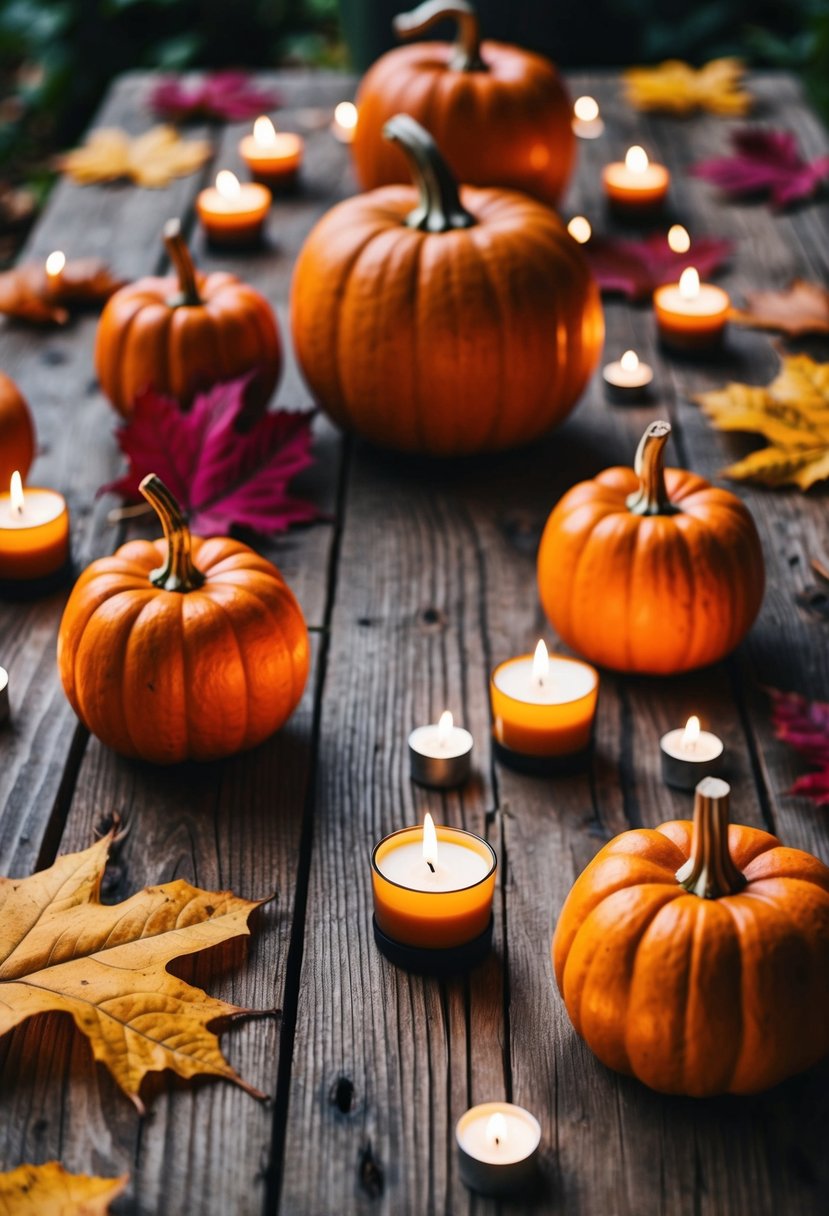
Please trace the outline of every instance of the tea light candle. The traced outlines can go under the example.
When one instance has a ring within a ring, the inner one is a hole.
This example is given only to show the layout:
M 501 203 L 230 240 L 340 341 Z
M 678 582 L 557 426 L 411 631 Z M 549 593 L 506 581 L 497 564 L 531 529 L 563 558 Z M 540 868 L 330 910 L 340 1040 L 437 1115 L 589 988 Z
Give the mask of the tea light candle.
M 337 104 L 331 126 L 332 133 L 339 142 L 349 144 L 353 141 L 358 118 L 358 111 L 356 105 L 350 101 L 344 101 Z
M 0 494 L 0 591 L 34 593 L 58 583 L 68 573 L 70 565 L 70 543 L 68 510 L 64 498 L 53 490 L 27 487 L 24 494 L 19 471 L 12 475 L 9 493 Z
M 0 725 L 6 724 L 10 717 L 9 684 L 8 673 L 5 668 L 0 667 Z
M 198 215 L 210 241 L 218 245 L 249 246 L 259 242 L 264 222 L 272 201 L 271 193 L 265 186 L 254 182 L 242 184 L 231 171 L 223 170 L 217 174 L 215 185 L 200 192 L 196 201 Z
M 701 730 L 699 718 L 692 714 L 684 729 L 675 729 L 665 734 L 660 740 L 662 779 L 668 786 L 685 790 L 693 790 L 704 776 L 715 774 L 724 751 L 724 745 L 721 739 L 713 733 Z
M 295 184 L 303 156 L 304 142 L 300 135 L 289 132 L 277 132 L 271 119 L 261 115 L 254 123 L 252 134 L 245 137 L 240 141 L 239 152 L 255 180 L 273 188 L 288 188 Z
M 623 215 L 637 216 L 658 210 L 662 207 L 670 184 L 669 170 L 661 164 L 651 163 L 644 149 L 638 146 L 633 146 L 627 150 L 624 162 L 612 162 L 603 169 L 603 186 L 612 209 Z
M 608 400 L 626 404 L 641 401 L 653 379 L 653 370 L 649 364 L 640 361 L 635 351 L 627 350 L 618 361 L 608 363 L 603 369 L 603 379 L 605 383 L 605 392 Z
M 409 734 L 410 772 L 412 780 L 426 786 L 441 788 L 449 788 L 463 784 L 469 779 L 473 741 L 472 735 L 465 729 L 454 726 L 452 713 L 447 710 L 442 714 L 438 723 L 417 728 Z
M 730 297 L 721 287 L 700 282 L 698 271 L 692 266 L 683 271 L 678 283 L 665 285 L 656 289 L 653 300 L 660 339 L 669 347 L 682 351 L 706 350 L 722 342 L 730 307 Z
M 461 1179 L 470 1188 L 478 1192 L 494 1196 L 520 1195 L 521 1190 L 530 1190 L 537 1174 L 537 1158 L 541 1135 L 541 1128 L 536 1118 L 525 1108 L 506 1102 L 491 1102 L 476 1106 L 465 1112 L 457 1122 L 456 1131 Z
M 573 131 L 576 136 L 583 139 L 596 139 L 604 132 L 604 123 L 600 116 L 599 106 L 595 99 L 588 95 L 577 98 L 573 106 L 573 117 L 571 125 Z
M 507 661 L 496 667 L 491 677 L 490 690 L 495 739 L 505 759 L 524 767 L 521 757 L 542 761 L 573 755 L 584 750 L 589 743 L 597 700 L 599 679 L 597 671 L 587 663 L 558 655 L 550 656 L 543 641 L 539 641 L 534 655 L 525 655 Z
M 372 875 L 375 941 L 382 952 L 394 963 L 412 970 L 445 974 L 480 961 L 490 949 L 492 933 L 492 906 L 497 860 L 493 849 L 484 839 L 464 830 L 434 825 L 431 815 L 426 814 L 423 826 L 403 829 L 381 840 L 372 853 Z

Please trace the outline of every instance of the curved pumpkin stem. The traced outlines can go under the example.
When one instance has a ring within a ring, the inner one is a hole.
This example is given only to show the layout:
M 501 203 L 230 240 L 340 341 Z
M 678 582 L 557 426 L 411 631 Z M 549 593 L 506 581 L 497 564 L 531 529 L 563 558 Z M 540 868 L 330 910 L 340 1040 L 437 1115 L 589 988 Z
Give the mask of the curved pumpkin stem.
M 418 205 L 405 221 L 409 227 L 433 233 L 439 233 L 473 226 L 476 220 L 461 204 L 457 185 L 433 138 L 417 121 L 407 114 L 397 114 L 386 122 L 383 129 L 384 137 L 400 146 L 408 161 L 411 174 L 419 193 Z
M 150 581 L 157 587 L 173 592 L 187 593 L 201 586 L 205 580 L 204 574 L 194 565 L 191 555 L 191 535 L 177 500 L 156 474 L 149 474 L 140 482 L 139 489 L 158 515 L 167 544 L 167 555 L 164 564 L 150 573 Z
M 637 515 L 648 516 L 676 514 L 678 510 L 668 497 L 664 476 L 664 450 L 672 429 L 668 422 L 656 421 L 648 426 L 639 444 L 634 461 L 634 470 L 640 479 L 640 489 L 628 497 L 626 505 L 629 511 Z
M 746 879 L 732 859 L 728 845 L 728 819 L 730 787 L 727 782 L 715 777 L 706 777 L 696 787 L 691 849 L 689 859 L 676 873 L 677 881 L 689 892 L 701 898 L 714 899 L 736 893 L 746 885 Z
M 475 71 L 488 70 L 480 54 L 480 28 L 478 16 L 473 7 L 464 0 L 426 0 L 413 10 L 395 17 L 392 24 L 395 34 L 405 39 L 416 37 L 425 32 L 435 24 L 447 18 L 456 19 L 458 24 L 457 38 L 450 67 L 462 71 Z
M 163 237 L 165 246 L 178 279 L 179 292 L 167 302 L 171 307 L 188 306 L 195 306 L 202 303 L 197 283 L 195 267 L 189 249 L 181 231 L 180 220 L 171 218 L 164 226 Z

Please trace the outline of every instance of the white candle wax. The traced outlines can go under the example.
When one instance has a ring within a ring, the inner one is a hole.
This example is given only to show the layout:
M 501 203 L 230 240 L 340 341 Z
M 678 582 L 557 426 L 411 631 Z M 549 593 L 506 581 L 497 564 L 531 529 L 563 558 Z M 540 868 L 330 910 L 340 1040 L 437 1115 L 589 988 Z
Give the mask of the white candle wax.
M 66 508 L 65 500 L 58 492 L 47 489 L 35 488 L 26 488 L 23 507 L 20 511 L 13 504 L 10 496 L 0 497 L 0 529 L 20 530 L 39 527 L 57 520 Z
M 516 700 L 531 704 L 544 705 L 556 705 L 578 700 L 592 692 L 596 684 L 596 673 L 584 663 L 551 655 L 549 659 L 549 673 L 539 680 L 533 676 L 534 660 L 530 657 L 520 658 L 500 666 L 494 676 L 494 683 L 500 691 Z
M 438 759 L 442 757 L 451 758 L 463 755 L 473 747 L 472 735 L 464 728 L 453 726 L 441 732 L 437 723 L 413 729 L 409 737 L 409 744 L 416 751 L 425 756 Z
M 456 1128 L 461 1177 L 467 1186 L 486 1194 L 519 1196 L 522 1188 L 531 1186 L 536 1166 L 536 1157 L 541 1137 L 541 1126 L 530 1112 L 511 1103 L 493 1102 L 471 1108 L 459 1119 Z
M 719 758 L 723 751 L 723 743 L 718 736 L 710 732 L 701 730 L 695 741 L 689 742 L 684 741 L 687 729 L 679 728 L 665 734 L 660 741 L 660 745 L 665 752 L 673 758 L 699 764 L 708 763 Z
M 713 284 L 701 283 L 697 292 L 693 296 L 683 295 L 678 284 L 667 285 L 659 290 L 659 305 L 668 312 L 697 317 L 716 316 L 729 308 L 730 298 L 725 291 Z
M 437 859 L 433 871 L 424 857 L 422 841 L 404 843 L 385 854 L 377 864 L 380 873 L 390 881 L 412 890 L 434 892 L 445 892 L 458 890 L 475 885 L 483 880 L 490 871 L 491 866 L 479 853 L 460 844 L 440 839 Z
M 632 190 L 652 190 L 661 188 L 665 182 L 666 172 L 663 166 L 654 163 L 650 163 L 642 169 L 629 169 L 624 162 L 613 162 L 604 167 L 605 179 L 608 184 L 621 189 Z

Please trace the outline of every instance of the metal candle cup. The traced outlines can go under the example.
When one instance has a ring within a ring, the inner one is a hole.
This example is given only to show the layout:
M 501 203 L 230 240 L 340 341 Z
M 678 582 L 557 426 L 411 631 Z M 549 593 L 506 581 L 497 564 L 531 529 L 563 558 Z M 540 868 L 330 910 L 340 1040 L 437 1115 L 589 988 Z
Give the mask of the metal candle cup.
M 445 711 L 438 723 L 417 728 L 410 733 L 408 740 L 411 779 L 421 785 L 436 788 L 452 788 L 462 785 L 469 779 L 473 744 L 472 735 L 465 729 L 454 726 L 451 713 Z
M 466 1186 L 480 1193 L 495 1196 L 519 1196 L 533 1188 L 537 1175 L 537 1162 L 541 1131 L 539 1123 L 529 1111 L 512 1103 L 492 1102 L 476 1106 L 465 1112 L 458 1121 L 456 1127 L 460 1175 Z
M 660 740 L 662 780 L 670 787 L 689 791 L 694 789 L 702 778 L 709 775 L 716 775 L 719 771 L 724 750 L 723 742 L 713 733 L 700 730 L 699 719 L 692 715 L 684 729 L 680 728 L 667 732 Z

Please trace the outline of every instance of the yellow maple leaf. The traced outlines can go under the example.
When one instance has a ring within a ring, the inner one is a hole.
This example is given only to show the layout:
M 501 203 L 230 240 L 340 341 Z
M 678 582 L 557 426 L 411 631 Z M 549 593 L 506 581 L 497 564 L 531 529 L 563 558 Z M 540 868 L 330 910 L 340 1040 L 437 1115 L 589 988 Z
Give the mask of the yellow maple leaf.
M 159 125 L 134 138 L 120 128 L 100 128 L 91 132 L 85 144 L 63 155 L 58 161 L 60 167 L 82 185 L 128 178 L 139 185 L 153 188 L 166 186 L 173 178 L 188 175 L 201 167 L 210 156 L 210 144 L 204 140 L 183 140 L 172 126 Z
M 769 446 L 758 450 L 724 470 L 725 475 L 737 480 L 752 480 L 768 486 L 796 485 L 803 490 L 829 477 L 829 364 L 819 364 L 804 354 L 783 358 L 779 373 L 767 387 L 757 387 L 733 382 L 722 389 L 699 394 L 694 398 L 719 430 L 757 432 L 770 441 Z
M 129 1175 L 109 1179 L 68 1173 L 59 1162 L 53 1161 L 40 1165 L 25 1164 L 0 1175 L 0 1216 L 107 1216 L 110 1202 L 124 1191 Z
M 61 856 L 50 868 L 23 879 L 0 878 L 0 1035 L 33 1015 L 57 1010 L 70 1014 L 79 1030 L 88 1038 L 95 1058 L 105 1064 L 127 1095 L 143 1111 L 139 1090 L 146 1073 L 170 1069 L 185 1078 L 207 1073 L 232 1080 L 259 1098 L 265 1096 L 243 1082 L 221 1054 L 217 1035 L 207 1028 L 218 1020 L 252 1013 L 214 998 L 167 972 L 168 962 L 249 933 L 247 922 L 253 910 L 265 901 L 248 901 L 228 892 L 205 892 L 182 880 L 144 889 L 118 905 L 103 905 L 99 899 L 100 884 L 112 838 L 112 833 L 83 852 Z
M 720 58 L 709 62 L 698 70 L 681 60 L 668 60 L 654 67 L 635 67 L 623 72 L 623 79 L 627 98 L 631 105 L 640 110 L 660 110 L 683 116 L 701 109 L 726 116 L 740 116 L 748 113 L 753 101 L 752 95 L 742 87 L 745 64 L 737 58 Z

